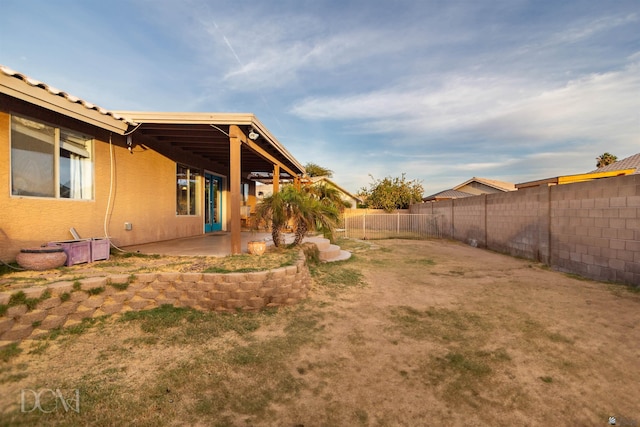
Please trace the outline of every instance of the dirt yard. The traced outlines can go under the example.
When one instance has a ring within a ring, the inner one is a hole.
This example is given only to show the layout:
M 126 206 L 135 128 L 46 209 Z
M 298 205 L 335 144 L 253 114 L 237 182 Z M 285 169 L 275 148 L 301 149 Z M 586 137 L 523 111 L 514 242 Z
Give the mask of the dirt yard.
M 355 253 L 350 261 L 311 267 L 314 283 L 309 299 L 295 307 L 259 313 L 211 314 L 169 308 L 94 320 L 72 331 L 60 331 L 47 339 L 23 342 L 18 348 L 4 350 L 0 360 L 0 425 L 110 425 L 362 426 L 605 426 L 616 416 L 616 425 L 640 426 L 640 324 L 640 293 L 623 286 L 587 281 L 549 270 L 538 264 L 447 241 L 388 240 L 367 242 L 342 241 L 341 246 Z M 65 408 L 50 392 L 39 405 L 51 413 L 35 408 L 32 395 L 26 394 L 26 413 L 21 411 L 22 390 L 59 390 L 68 398 L 79 389 L 79 413 Z

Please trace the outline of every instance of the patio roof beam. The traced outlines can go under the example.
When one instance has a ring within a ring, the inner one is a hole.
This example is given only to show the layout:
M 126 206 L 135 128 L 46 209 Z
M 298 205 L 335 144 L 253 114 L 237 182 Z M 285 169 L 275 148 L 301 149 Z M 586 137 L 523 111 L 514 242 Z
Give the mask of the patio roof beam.
M 247 139 L 245 142 L 247 146 L 260 155 L 271 162 L 275 165 L 279 165 L 283 169 L 292 176 L 297 176 L 298 174 L 278 160 L 262 148 L 252 141 Z

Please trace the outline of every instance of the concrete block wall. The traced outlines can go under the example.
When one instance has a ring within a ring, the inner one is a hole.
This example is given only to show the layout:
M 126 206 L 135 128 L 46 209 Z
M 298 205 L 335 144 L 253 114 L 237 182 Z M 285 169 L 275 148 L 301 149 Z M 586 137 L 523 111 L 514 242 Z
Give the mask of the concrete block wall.
M 551 242 L 552 248 L 551 265 L 563 271 L 571 272 L 599 280 L 620 282 L 640 285 L 640 175 L 631 175 L 588 182 L 554 187 L 551 193 Z
M 443 215 L 444 236 L 469 243 L 469 239 L 476 239 L 480 247 L 483 240 L 474 236 L 486 236 L 484 246 L 489 249 L 542 262 L 562 271 L 574 273 L 596 280 L 611 281 L 640 286 L 640 174 L 569 184 L 529 188 L 512 192 L 483 195 L 460 199 L 412 205 L 409 212 Z
M 442 237 L 445 238 L 453 239 L 454 231 L 454 226 L 453 222 L 454 214 L 453 200 L 446 200 L 435 203 L 429 203 L 415 204 L 410 206 L 409 213 L 414 214 L 423 214 L 436 215 L 441 218 L 442 233 Z
M 453 217 L 452 221 L 453 227 L 453 233 L 452 238 L 458 240 L 482 247 L 486 247 L 486 214 L 487 208 L 486 195 L 479 195 L 481 196 L 453 200 Z
M 487 248 L 512 255 L 544 262 L 548 262 L 549 256 L 548 240 L 549 206 L 548 197 L 549 187 L 538 187 L 515 192 L 491 194 L 487 196 Z
M 84 319 L 134 310 L 145 310 L 155 308 L 164 304 L 210 311 L 258 310 L 262 308 L 294 304 L 307 296 L 311 279 L 305 256 L 301 253 L 295 265 L 257 272 L 220 274 L 216 273 L 151 273 L 89 278 L 73 282 L 61 282 L 0 293 L 0 348 L 9 343 L 44 336 L 54 329 L 76 325 Z M 24 301 L 28 303 L 12 303 L 12 301 Z

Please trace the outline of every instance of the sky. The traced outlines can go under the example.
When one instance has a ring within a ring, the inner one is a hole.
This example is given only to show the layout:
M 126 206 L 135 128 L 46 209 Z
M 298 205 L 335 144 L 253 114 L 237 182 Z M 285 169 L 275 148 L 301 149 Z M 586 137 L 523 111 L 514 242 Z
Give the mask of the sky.
M 475 176 L 514 183 L 593 171 L 597 156 L 607 151 L 621 159 L 640 152 L 640 0 L 627 0 L 249 0 L 0 0 L 0 64 L 109 110 L 253 113 L 302 165 L 312 162 L 334 171 L 333 181 L 353 193 L 381 178 L 402 176 L 422 183 L 425 196 L 454 187 Z

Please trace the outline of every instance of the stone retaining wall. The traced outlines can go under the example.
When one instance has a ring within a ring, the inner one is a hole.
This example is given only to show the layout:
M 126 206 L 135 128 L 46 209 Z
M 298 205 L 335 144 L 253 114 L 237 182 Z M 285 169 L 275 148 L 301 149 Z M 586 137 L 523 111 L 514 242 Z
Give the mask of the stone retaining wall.
M 210 311 L 258 310 L 262 308 L 294 304 L 308 295 L 310 274 L 302 252 L 295 265 L 259 272 L 222 274 L 214 273 L 152 273 L 89 278 L 72 282 L 63 282 L 0 293 L 0 348 L 10 343 L 25 339 L 42 337 L 54 329 L 76 325 L 84 319 L 128 311 L 151 309 L 165 304 Z

